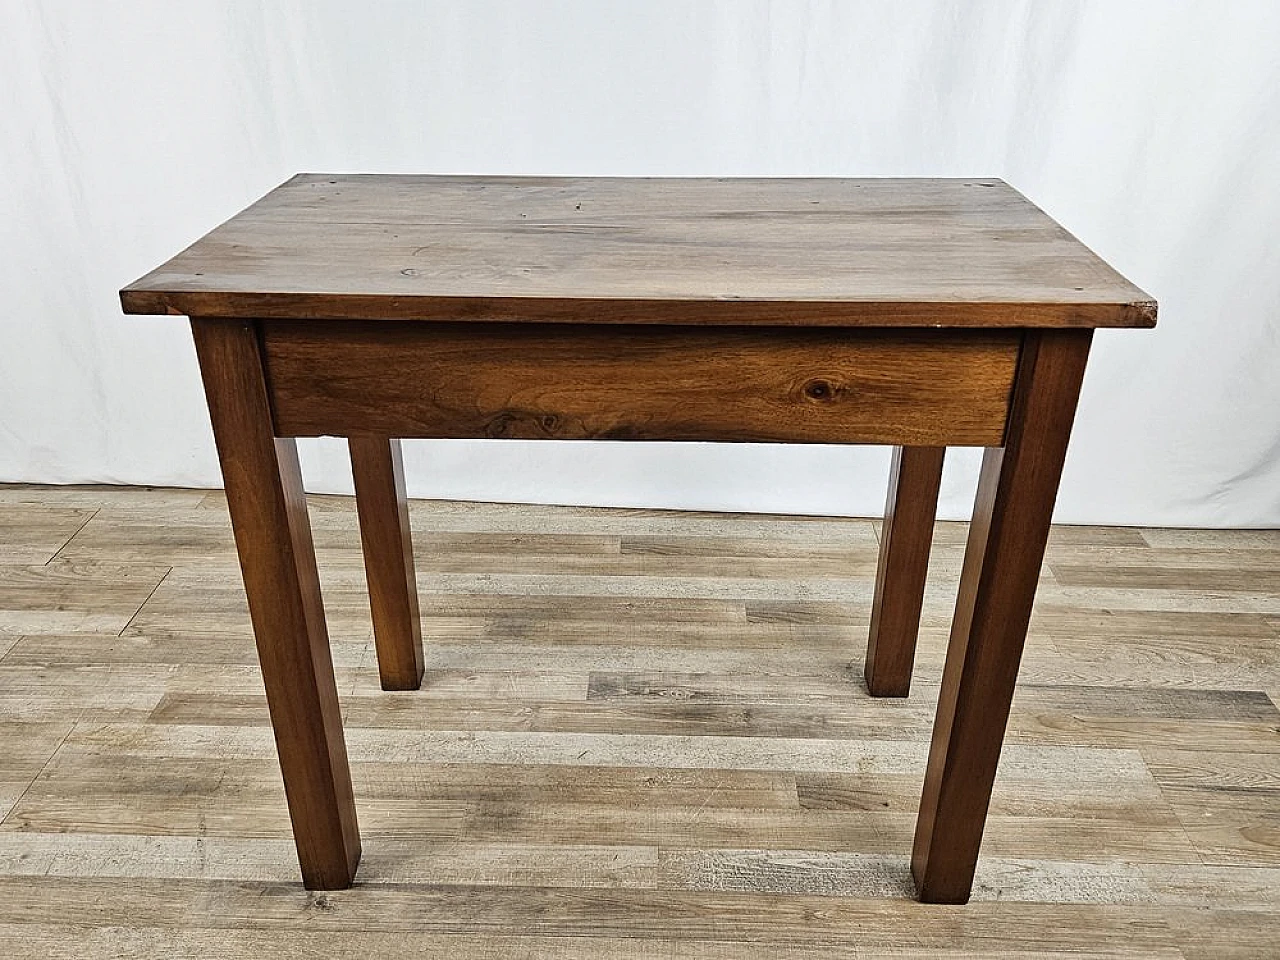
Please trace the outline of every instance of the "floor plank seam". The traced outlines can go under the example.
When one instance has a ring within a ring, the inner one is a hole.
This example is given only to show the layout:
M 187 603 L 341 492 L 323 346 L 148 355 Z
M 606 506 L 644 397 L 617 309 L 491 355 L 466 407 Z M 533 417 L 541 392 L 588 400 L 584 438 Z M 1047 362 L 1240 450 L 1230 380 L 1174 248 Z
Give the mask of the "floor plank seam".
M 12 818 L 21 807 L 22 803 L 48 767 L 79 725 L 79 718 L 71 722 L 66 732 L 59 740 L 57 744 L 14 802 L 4 817 L 0 819 L 0 825 L 8 824 Z M 79 716 L 84 715 L 82 710 Z
M 96 507 L 90 515 L 58 548 L 55 552 L 45 563 L 48 565 L 58 558 L 70 543 L 101 513 L 102 507 Z
M 173 573 L 174 567 L 170 565 L 151 591 L 134 612 L 126 624 L 122 627 L 117 636 L 123 637 L 142 611 L 155 595 L 169 575 Z
M 4 666 L 8 659 L 22 642 L 27 638 L 26 635 L 19 634 L 7 650 L 0 657 L 0 666 Z

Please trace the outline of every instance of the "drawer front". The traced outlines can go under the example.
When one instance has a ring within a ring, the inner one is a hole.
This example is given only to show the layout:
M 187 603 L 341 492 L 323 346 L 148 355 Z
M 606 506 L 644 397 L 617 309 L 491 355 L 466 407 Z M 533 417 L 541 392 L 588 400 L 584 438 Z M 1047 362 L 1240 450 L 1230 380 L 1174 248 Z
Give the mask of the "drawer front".
M 735 328 L 342 321 L 261 321 L 267 377 L 278 436 L 383 435 L 392 437 L 837 443 L 998 446 L 1002 442 L 1021 338 L 1020 332 L 798 328 Z

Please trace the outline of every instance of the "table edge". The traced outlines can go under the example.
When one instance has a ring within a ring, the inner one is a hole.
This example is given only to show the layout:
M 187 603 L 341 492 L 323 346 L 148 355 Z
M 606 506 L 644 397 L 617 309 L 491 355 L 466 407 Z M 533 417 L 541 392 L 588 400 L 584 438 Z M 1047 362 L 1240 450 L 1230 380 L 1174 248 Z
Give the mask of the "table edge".
M 1112 302 L 953 301 L 670 299 L 393 296 L 388 295 L 202 291 L 162 291 L 129 286 L 119 292 L 124 314 L 257 319 L 488 321 L 543 323 L 891 327 L 1150 328 L 1156 326 L 1157 304 L 1153 299 Z

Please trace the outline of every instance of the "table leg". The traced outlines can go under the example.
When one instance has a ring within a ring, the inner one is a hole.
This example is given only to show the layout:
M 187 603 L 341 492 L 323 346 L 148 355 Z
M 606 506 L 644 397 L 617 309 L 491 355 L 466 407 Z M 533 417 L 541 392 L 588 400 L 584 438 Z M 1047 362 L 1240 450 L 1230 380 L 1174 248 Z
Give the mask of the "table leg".
M 308 889 L 337 889 L 351 886 L 361 852 L 349 770 L 312 541 L 294 440 L 275 438 L 257 335 L 253 321 L 193 318 L 192 327 L 226 491 L 304 883 Z
M 880 547 L 864 674 L 868 690 L 874 697 L 905 697 L 909 693 L 939 491 L 945 447 L 895 447 L 894 451 Z
M 424 671 L 420 618 L 400 441 L 383 437 L 350 437 L 349 444 L 381 684 L 383 690 L 418 690 Z
M 1003 448 L 986 450 L 966 551 L 914 843 L 912 869 L 921 901 L 937 903 L 968 902 L 988 807 L 1056 495 L 1091 338 L 1090 330 L 1058 330 L 1027 333 L 1022 349 Z

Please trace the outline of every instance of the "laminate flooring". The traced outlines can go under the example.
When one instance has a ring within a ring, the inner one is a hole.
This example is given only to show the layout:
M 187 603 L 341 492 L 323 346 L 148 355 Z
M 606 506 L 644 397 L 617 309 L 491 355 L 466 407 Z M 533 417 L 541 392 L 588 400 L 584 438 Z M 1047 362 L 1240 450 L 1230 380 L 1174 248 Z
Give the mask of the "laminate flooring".
M 1280 532 L 1054 527 L 970 905 L 926 907 L 910 899 L 909 854 L 966 525 L 938 523 L 912 696 L 873 701 L 860 683 L 879 524 L 859 520 L 414 501 L 411 506 L 428 670 L 420 692 L 379 690 L 353 500 L 315 496 L 310 503 L 365 852 L 355 888 L 315 894 L 302 890 L 226 509 L 221 492 L 137 488 L 0 486 L 0 957 L 304 957 L 795 958 L 1130 957 L 1205 960 L 1280 956 Z

